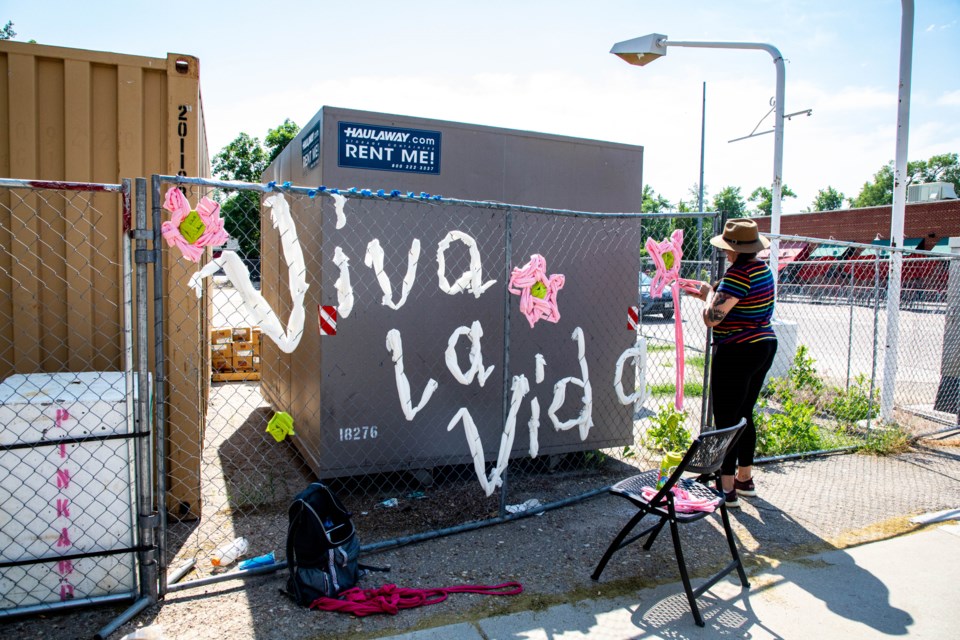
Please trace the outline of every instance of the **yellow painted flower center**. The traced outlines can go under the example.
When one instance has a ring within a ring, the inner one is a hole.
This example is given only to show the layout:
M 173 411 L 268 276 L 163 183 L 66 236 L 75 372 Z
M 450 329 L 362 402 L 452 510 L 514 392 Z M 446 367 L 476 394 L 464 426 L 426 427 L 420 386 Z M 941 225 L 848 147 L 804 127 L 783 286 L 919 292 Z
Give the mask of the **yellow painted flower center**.
M 203 234 L 206 228 L 200 216 L 196 210 L 191 210 L 181 223 L 179 227 L 180 233 L 189 244 L 194 244 Z

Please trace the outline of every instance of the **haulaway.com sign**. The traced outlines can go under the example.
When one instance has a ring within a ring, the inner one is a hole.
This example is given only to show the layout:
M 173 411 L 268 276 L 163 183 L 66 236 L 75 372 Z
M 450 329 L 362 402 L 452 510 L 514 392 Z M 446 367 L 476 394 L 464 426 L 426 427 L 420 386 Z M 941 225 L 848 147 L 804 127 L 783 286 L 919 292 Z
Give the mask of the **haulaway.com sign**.
M 343 167 L 390 171 L 436 174 L 440 174 L 441 150 L 441 132 L 383 126 L 377 125 L 347 122 L 338 122 L 338 166 Z

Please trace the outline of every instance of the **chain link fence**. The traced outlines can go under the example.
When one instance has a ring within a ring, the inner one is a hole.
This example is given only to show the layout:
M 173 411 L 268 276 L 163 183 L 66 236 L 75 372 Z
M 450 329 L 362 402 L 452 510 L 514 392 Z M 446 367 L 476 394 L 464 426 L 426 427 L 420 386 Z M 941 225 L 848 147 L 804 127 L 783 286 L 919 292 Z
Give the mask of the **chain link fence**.
M 850 446 L 903 435 L 916 436 L 958 423 L 957 374 L 960 339 L 956 323 L 958 304 L 956 297 L 958 256 L 937 251 L 893 250 L 880 244 L 863 244 L 794 236 L 781 236 L 777 315 L 781 323 L 781 348 L 790 350 L 795 369 L 786 382 L 772 392 L 766 424 L 778 433 L 786 426 L 793 432 L 788 435 L 769 435 L 769 441 L 793 439 L 787 449 L 801 451 Z M 890 332 L 889 279 L 896 268 L 900 270 L 900 294 L 896 310 L 898 329 L 895 336 Z M 892 410 L 889 418 L 881 414 L 885 403 Z M 885 376 L 895 375 L 885 392 Z M 895 356 L 897 360 L 892 369 L 886 359 Z M 895 432 L 882 422 L 896 423 Z
M 648 237 L 664 243 L 678 227 L 684 231 L 679 277 L 714 281 L 722 268 L 706 240 L 720 228 L 718 216 L 691 214 L 595 214 L 410 194 L 283 187 L 153 176 L 153 222 L 131 229 L 129 185 L 56 185 L 4 180 L 0 185 L 0 277 L 0 386 L 5 426 L 0 443 L 0 488 L 5 519 L 0 531 L 0 595 L 3 614 L 137 597 L 158 587 L 150 572 L 153 514 L 159 511 L 159 594 L 222 578 L 211 562 L 217 548 L 241 535 L 251 543 L 248 555 L 285 554 L 286 510 L 293 496 L 316 478 L 330 483 L 353 511 L 366 548 L 383 548 L 528 515 L 593 496 L 635 469 L 656 465 L 676 423 L 693 438 L 709 421 L 709 335 L 701 320 L 702 302 L 672 293 L 652 295 L 666 265 L 644 246 Z M 781 235 L 777 317 L 780 351 L 757 414 L 759 454 L 768 460 L 855 448 L 890 449 L 903 439 L 958 424 L 958 258 L 934 252 L 892 250 L 881 246 Z M 194 208 L 204 196 L 219 203 L 232 240 L 193 264 L 173 248 L 157 251 L 168 189 L 179 188 Z M 888 329 L 888 277 L 901 270 L 896 333 Z M 155 405 L 157 450 L 149 450 L 148 407 Z M 132 277 L 131 237 L 137 240 L 137 278 Z M 152 281 L 148 287 L 147 263 L 162 258 Z M 880 419 L 888 402 L 893 421 Z M 156 343 L 148 366 L 148 337 Z
M 253 556 L 273 551 L 282 559 L 287 507 L 293 495 L 317 477 L 333 485 L 354 511 L 368 548 L 386 547 L 505 519 L 534 505 L 560 505 L 594 494 L 632 470 L 657 465 L 674 417 L 693 438 L 708 420 L 709 335 L 700 318 L 702 303 L 689 298 L 649 295 L 658 264 L 643 248 L 647 237 L 664 242 L 676 228 L 684 229 L 682 277 L 714 281 L 721 268 L 706 240 L 719 229 L 720 219 L 687 214 L 605 215 L 436 198 L 427 194 L 377 193 L 167 179 L 164 189 L 178 183 L 193 203 L 205 194 L 222 203 L 228 217 L 260 223 L 231 229 L 239 262 L 251 276 L 249 288 L 215 264 L 207 281 L 210 324 L 168 328 L 165 335 L 209 335 L 213 370 L 202 457 L 195 461 L 203 489 L 203 518 L 170 525 L 169 565 L 194 566 L 201 581 L 219 572 L 208 561 L 217 547 L 239 536 L 249 539 Z M 950 256 L 911 253 L 904 259 L 899 376 L 896 382 L 896 429 L 879 422 L 886 323 L 885 294 L 889 255 L 872 246 L 784 236 L 777 327 L 782 345 L 758 411 L 759 453 L 766 460 L 870 446 L 886 447 L 889 432 L 913 435 L 954 418 L 937 408 L 934 395 L 941 376 Z M 560 321 L 529 323 L 508 283 L 514 268 L 532 268 L 531 255 L 544 256 L 543 283 L 563 273 L 563 286 L 555 291 Z M 292 415 L 294 434 L 278 442 L 269 433 L 278 410 Z M 273 339 L 251 319 L 251 309 L 262 303 L 272 309 Z M 276 220 L 281 207 L 289 207 L 289 226 Z M 176 277 L 188 284 L 193 264 Z M 304 262 L 295 261 L 294 237 Z M 833 243 L 850 252 L 832 255 Z
M 136 520 L 139 480 L 135 452 L 141 431 L 134 419 L 136 378 L 133 371 L 132 266 L 129 231 L 131 211 L 130 184 L 58 183 L 5 179 L 0 181 L 0 425 L 0 599 L 0 616 L 42 612 L 67 607 L 132 599 L 138 595 L 138 552 L 142 551 Z
M 212 376 L 201 456 L 178 463 L 196 469 L 202 486 L 202 518 L 168 523 L 165 560 L 170 572 L 191 566 L 197 578 L 181 585 L 170 578 L 161 590 L 183 588 L 221 573 L 210 562 L 218 547 L 240 536 L 250 541 L 249 555 L 285 554 L 286 510 L 293 496 L 317 477 L 331 484 L 352 509 L 367 548 L 402 543 L 505 518 L 539 506 L 557 506 L 598 493 L 629 469 L 659 462 L 659 448 L 646 434 L 660 409 L 674 406 L 677 374 L 676 322 L 702 303 L 679 298 L 649 296 L 654 261 L 641 251 L 645 237 L 686 225 L 681 276 L 707 278 L 712 252 L 701 240 L 713 234 L 717 217 L 692 214 L 594 214 L 386 192 L 320 190 L 162 177 L 153 194 L 155 209 L 170 188 L 181 188 L 192 204 L 207 196 L 221 205 L 232 239 L 204 269 L 203 291 L 209 293 L 208 323 L 200 316 L 162 331 L 173 340 L 166 352 L 209 339 Z M 686 362 L 683 402 L 694 436 L 701 420 L 706 334 L 702 322 L 683 321 Z M 197 266 L 182 259 L 166 269 L 174 286 L 189 286 Z M 279 410 L 293 417 L 293 433 L 279 441 L 269 433 Z M 537 311 L 521 312 L 521 300 L 532 300 Z M 631 351 L 646 343 L 645 358 Z

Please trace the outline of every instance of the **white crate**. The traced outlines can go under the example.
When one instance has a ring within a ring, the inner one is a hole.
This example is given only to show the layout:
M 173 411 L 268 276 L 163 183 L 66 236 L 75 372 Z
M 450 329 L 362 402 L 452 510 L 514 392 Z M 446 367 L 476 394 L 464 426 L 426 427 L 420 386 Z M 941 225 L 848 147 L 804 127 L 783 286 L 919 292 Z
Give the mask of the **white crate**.
M 15 561 L 135 547 L 134 439 L 118 439 L 57 445 L 59 439 L 132 433 L 133 427 L 127 404 L 125 375 L 121 372 L 87 372 L 81 373 L 13 375 L 0 383 L 0 445 L 31 444 L 30 448 L 19 448 L 0 452 L 0 561 Z M 12 608 L 71 599 L 135 591 L 135 558 L 133 552 L 65 561 L 55 561 L 0 569 L 0 608 Z

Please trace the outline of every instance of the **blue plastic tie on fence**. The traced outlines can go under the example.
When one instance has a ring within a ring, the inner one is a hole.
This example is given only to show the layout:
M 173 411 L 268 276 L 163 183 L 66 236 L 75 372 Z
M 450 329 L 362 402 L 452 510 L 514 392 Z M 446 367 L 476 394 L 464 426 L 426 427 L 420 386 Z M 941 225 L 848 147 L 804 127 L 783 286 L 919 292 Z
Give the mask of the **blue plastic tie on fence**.
M 271 181 L 267 183 L 266 188 L 267 191 L 272 191 L 274 190 L 276 186 L 276 182 L 275 181 Z
M 382 197 L 386 196 L 385 195 L 385 190 L 383 189 L 378 189 L 377 194 L 377 196 Z
M 437 201 L 441 201 L 442 200 L 442 196 L 440 195 L 434 195 L 432 199 Z
M 401 191 L 396 189 L 395 189 L 390 192 L 390 196 L 393 197 L 398 197 L 401 195 Z
M 285 181 L 282 186 L 284 187 L 282 188 L 288 188 L 293 184 L 289 181 Z
M 307 193 L 310 198 L 313 199 L 317 194 L 317 190 L 315 189 L 308 189 Z
M 322 185 L 318 187 L 318 191 L 322 193 L 327 191 L 327 187 Z
M 327 190 L 329 191 L 327 192 L 334 194 L 340 194 L 340 190 L 337 188 L 332 188 Z
M 355 187 L 351 187 L 348 191 L 348 193 L 350 193 L 354 194 L 358 193 L 358 189 Z
M 415 193 L 411 191 L 409 192 L 407 192 L 407 197 L 413 198 L 416 197 Z
M 359 192 L 363 195 L 366 196 L 370 196 L 372 195 L 372 191 L 369 189 L 363 189 Z

